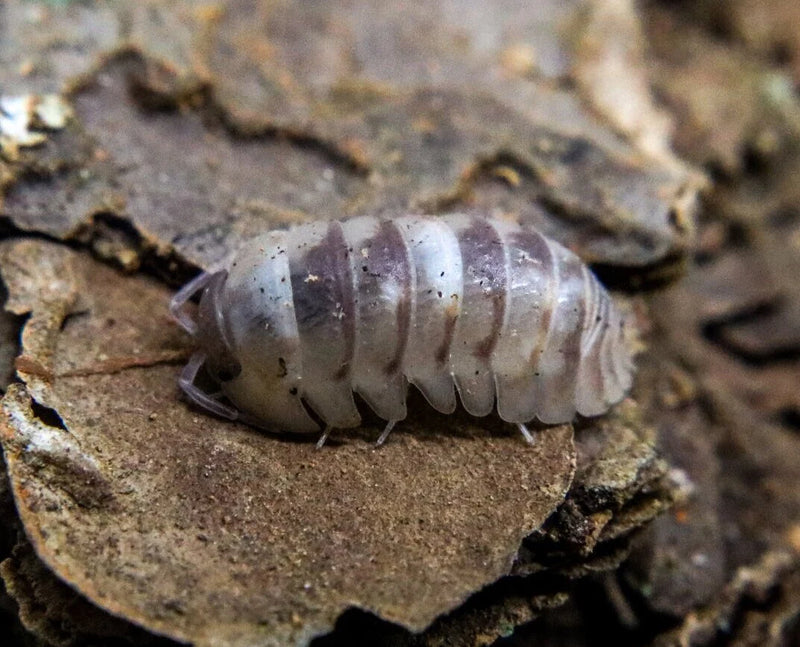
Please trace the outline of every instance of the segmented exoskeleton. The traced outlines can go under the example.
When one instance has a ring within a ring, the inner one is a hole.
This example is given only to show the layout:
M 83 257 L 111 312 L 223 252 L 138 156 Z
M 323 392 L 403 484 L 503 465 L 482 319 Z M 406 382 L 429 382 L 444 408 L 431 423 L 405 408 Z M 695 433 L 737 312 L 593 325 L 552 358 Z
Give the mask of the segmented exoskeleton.
M 407 384 L 414 384 L 436 410 L 449 414 L 456 409 L 456 390 L 465 409 L 476 417 L 489 414 L 495 406 L 501 419 L 518 425 L 528 441 L 532 438 L 524 423 L 536 419 L 553 424 L 602 413 L 624 396 L 632 381 L 633 365 L 625 320 L 591 271 L 571 252 L 537 232 L 505 220 L 454 214 L 441 216 L 409 216 L 391 219 L 366 216 L 344 221 L 321 222 L 266 232 L 245 244 L 227 271 L 199 275 L 176 295 L 170 307 L 175 317 L 197 340 L 199 349 L 182 372 L 180 385 L 191 400 L 214 413 L 279 431 L 303 433 L 320 429 L 307 407 L 326 424 L 320 445 L 332 428 L 357 426 L 361 419 L 352 395 L 355 390 L 388 425 L 378 441 L 382 443 L 396 422 L 406 418 Z M 203 364 L 233 407 L 193 384 Z M 203 289 L 196 323 L 182 310 L 187 299 Z

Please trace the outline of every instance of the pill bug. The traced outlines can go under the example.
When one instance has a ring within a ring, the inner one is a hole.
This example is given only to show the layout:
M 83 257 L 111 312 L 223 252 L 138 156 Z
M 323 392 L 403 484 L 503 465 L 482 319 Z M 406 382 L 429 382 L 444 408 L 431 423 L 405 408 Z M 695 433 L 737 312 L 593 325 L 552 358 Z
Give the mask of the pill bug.
M 548 425 L 570 421 L 577 414 L 595 417 L 620 400 L 631 385 L 633 366 L 625 320 L 592 272 L 571 252 L 536 231 L 502 219 L 452 214 L 440 216 L 407 216 L 391 219 L 366 216 L 343 221 L 319 222 L 263 233 L 245 244 L 226 271 L 200 274 L 176 294 L 170 306 L 174 318 L 195 337 L 199 347 L 184 369 L 178 382 L 190 400 L 213 413 L 273 430 L 291 432 L 320 431 L 314 415 L 325 424 L 320 446 L 332 429 L 358 426 L 361 419 L 354 400 L 354 391 L 388 424 L 377 442 L 382 443 L 396 423 L 406 417 L 407 387 L 413 383 L 438 412 L 453 413 L 458 397 L 468 413 L 483 417 L 495 408 L 502 420 L 517 424 L 527 441 L 533 440 L 525 424 L 537 418 Z M 221 394 L 208 394 L 193 383 L 202 365 L 221 388 Z M 196 322 L 185 311 L 185 302 L 202 289 Z

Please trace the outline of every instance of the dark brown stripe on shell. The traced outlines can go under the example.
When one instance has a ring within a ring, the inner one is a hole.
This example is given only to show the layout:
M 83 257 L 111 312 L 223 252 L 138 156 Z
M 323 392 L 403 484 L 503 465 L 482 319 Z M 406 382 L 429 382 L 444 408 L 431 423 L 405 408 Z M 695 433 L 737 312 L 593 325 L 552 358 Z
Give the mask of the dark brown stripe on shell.
M 540 262 L 539 271 L 543 276 L 548 277 L 548 291 L 542 294 L 537 302 L 532 302 L 530 307 L 537 307 L 540 311 L 540 320 L 539 327 L 536 333 L 536 342 L 528 360 L 529 364 L 536 366 L 547 342 L 547 338 L 554 311 L 557 305 L 558 279 L 554 266 L 555 260 L 551 249 L 542 235 L 535 231 L 522 230 L 511 235 L 510 242 L 532 258 Z M 533 299 L 528 294 L 527 299 Z
M 316 247 L 310 248 L 301 267 L 291 268 L 292 274 L 291 279 L 295 312 L 300 336 L 304 333 L 321 327 L 330 328 L 344 339 L 344 350 L 340 368 L 333 377 L 337 380 L 343 380 L 349 376 L 355 348 L 355 309 L 353 283 L 346 242 L 339 222 L 332 220 L 325 236 Z
M 577 378 L 579 365 L 581 358 L 581 344 L 583 327 L 587 309 L 583 293 L 583 274 L 581 265 L 577 258 L 561 256 L 559 280 L 561 286 L 566 286 L 571 283 L 580 285 L 580 290 L 570 295 L 569 303 L 576 316 L 576 325 L 563 341 L 562 350 L 564 357 L 564 381 L 574 383 Z
M 387 376 L 393 375 L 401 369 L 410 333 L 412 294 L 412 272 L 410 256 L 400 232 L 392 221 L 385 220 L 380 223 L 377 233 L 370 242 L 368 255 L 362 266 L 363 274 L 360 278 L 359 290 L 364 289 L 367 294 L 380 295 L 382 284 L 391 279 L 399 283 L 401 294 L 396 305 L 396 325 L 397 343 L 394 355 L 384 370 Z
M 594 322 L 589 322 L 594 330 L 594 335 L 591 346 L 587 347 L 586 352 L 582 360 L 588 363 L 591 368 L 591 383 L 596 386 L 601 398 L 605 401 L 607 391 L 606 380 L 602 366 L 603 360 L 602 355 L 603 327 L 610 314 L 610 298 L 604 295 L 598 295 L 600 296 Z
M 583 325 L 582 352 L 585 352 L 588 347 L 588 342 L 593 330 L 594 320 L 597 315 L 599 307 L 597 299 L 597 292 L 593 275 L 589 271 L 585 264 L 582 268 L 584 286 L 584 306 L 586 309 Z
M 476 219 L 469 227 L 459 232 L 458 236 L 465 276 L 463 302 L 467 304 L 475 304 L 487 299 L 491 300 L 492 314 L 492 325 L 489 333 L 484 339 L 477 343 L 473 351 L 476 357 L 488 360 L 496 345 L 502 331 L 506 306 L 508 285 L 505 253 L 504 246 L 499 234 L 489 221 Z

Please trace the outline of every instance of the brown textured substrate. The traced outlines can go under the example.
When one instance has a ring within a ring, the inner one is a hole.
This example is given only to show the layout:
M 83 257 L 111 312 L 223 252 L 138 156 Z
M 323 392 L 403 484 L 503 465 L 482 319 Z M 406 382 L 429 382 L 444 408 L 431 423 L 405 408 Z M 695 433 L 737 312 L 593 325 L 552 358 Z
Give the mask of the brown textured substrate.
M 559 505 L 571 483 L 576 460 L 571 427 L 541 429 L 533 448 L 496 422 L 488 432 L 466 416 L 435 416 L 421 404 L 386 447 L 375 449 L 370 429 L 343 436 L 320 452 L 311 443 L 270 436 L 196 412 L 177 401 L 175 360 L 186 356 L 185 341 L 165 311 L 169 293 L 148 279 L 130 278 L 52 243 L 23 241 L 2 246 L 0 269 L 10 292 L 8 309 L 29 314 L 16 367 L 27 385 L 11 384 L 5 397 L 2 441 L 18 510 L 37 553 L 52 570 L 100 606 L 158 632 L 197 644 L 306 643 L 313 635 L 329 631 L 342 611 L 355 606 L 417 632 L 510 570 L 523 538 L 536 530 Z M 584 429 L 583 488 L 616 486 L 615 499 L 593 503 L 600 518 L 598 541 L 624 516 L 624 505 L 643 487 L 662 476 L 632 403 L 600 429 Z M 517 561 L 516 570 L 543 551 L 536 550 Z
M 6 619 L 17 612 L 33 634 L 52 644 L 169 642 L 102 611 L 96 604 L 156 631 L 201 643 L 306 640 L 335 626 L 321 646 L 362 640 L 429 645 L 511 643 L 619 644 L 788 644 L 797 639 L 800 505 L 798 498 L 798 212 L 798 4 L 792 0 L 642 4 L 594 1 L 478 4 L 412 2 L 380 9 L 365 0 L 343 10 L 340 3 L 39 3 L 10 0 L 0 10 L 0 87 L 7 93 L 63 92 L 76 116 L 61 129 L 32 124 L 42 145 L 2 140 L 2 234 L 39 240 L 3 243 L 2 274 L 11 295 L 8 339 L 25 322 L 18 376 L 5 401 L 4 448 L 29 544 L 15 519 L 3 536 Z M 627 299 L 644 328 L 647 347 L 633 396 L 606 419 L 544 432 L 532 451 L 495 420 L 432 415 L 416 397 L 413 415 L 386 448 L 375 452 L 376 420 L 323 451 L 213 420 L 181 403 L 173 380 L 190 348 L 165 314 L 166 288 L 223 259 L 241 240 L 264 227 L 354 214 L 474 210 L 502 213 L 536 225 L 602 268 L 604 278 L 629 291 L 689 272 L 667 291 Z M 710 172 L 697 245 L 692 215 L 700 180 L 670 151 L 670 120 L 679 153 Z M 675 500 L 677 504 L 637 537 L 633 558 L 616 571 L 635 533 Z M 16 344 L 5 343 L 3 357 L 16 355 Z M 14 517 L 6 496 L 3 520 Z

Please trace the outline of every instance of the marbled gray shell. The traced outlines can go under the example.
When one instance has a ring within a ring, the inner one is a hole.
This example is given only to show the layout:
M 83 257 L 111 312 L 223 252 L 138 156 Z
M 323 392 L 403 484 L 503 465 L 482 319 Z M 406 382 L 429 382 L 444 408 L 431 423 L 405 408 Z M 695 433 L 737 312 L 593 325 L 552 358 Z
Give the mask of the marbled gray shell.
M 455 214 L 436 217 L 410 216 L 389 220 L 365 216 L 341 222 L 320 222 L 258 235 L 239 252 L 229 270 L 207 277 L 196 331 L 202 354 L 195 362 L 195 371 L 203 361 L 237 411 L 220 405 L 221 409 L 277 431 L 311 431 L 320 429 L 305 407 L 309 407 L 330 427 L 354 427 L 361 422 L 352 394 L 355 390 L 381 418 L 395 422 L 406 417 L 407 384 L 415 385 L 435 409 L 449 414 L 456 408 L 456 390 L 465 409 L 476 417 L 489 414 L 495 405 L 501 419 L 521 424 L 536 418 L 546 423 L 568 422 L 577 414 L 598 416 L 623 397 L 631 383 L 633 366 L 623 318 L 591 271 L 571 252 L 536 232 L 504 220 Z M 205 397 L 192 397 L 220 413 Z M 191 389 L 194 373 L 181 384 Z

